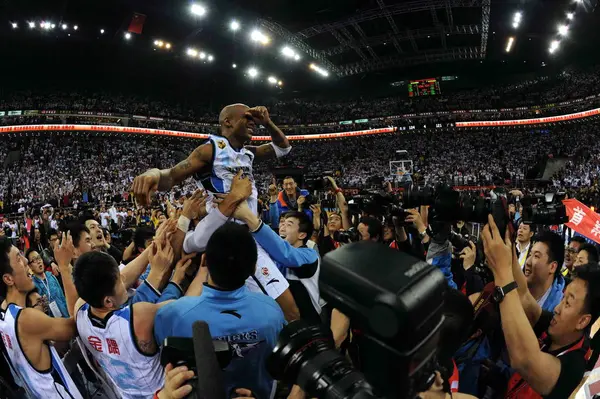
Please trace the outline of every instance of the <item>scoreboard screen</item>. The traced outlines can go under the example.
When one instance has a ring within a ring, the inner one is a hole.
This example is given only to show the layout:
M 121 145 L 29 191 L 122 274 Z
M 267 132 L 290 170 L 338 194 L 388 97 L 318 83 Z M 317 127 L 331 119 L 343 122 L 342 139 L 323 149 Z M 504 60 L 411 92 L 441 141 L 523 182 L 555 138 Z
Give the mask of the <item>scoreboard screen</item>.
M 409 97 L 429 96 L 441 94 L 440 86 L 439 82 L 437 78 L 428 78 L 430 79 L 410 80 L 408 86 L 408 91 Z

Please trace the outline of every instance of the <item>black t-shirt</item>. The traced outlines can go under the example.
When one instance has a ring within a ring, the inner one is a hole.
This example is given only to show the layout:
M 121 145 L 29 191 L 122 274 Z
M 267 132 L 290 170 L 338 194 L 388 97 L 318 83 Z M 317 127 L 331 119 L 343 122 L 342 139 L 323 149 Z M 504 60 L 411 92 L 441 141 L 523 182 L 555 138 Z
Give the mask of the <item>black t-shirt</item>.
M 580 340 L 566 346 L 553 351 L 548 351 L 551 341 L 549 337 L 547 343 L 544 347 L 543 351 L 552 355 L 557 356 L 561 363 L 561 372 L 554 388 L 552 392 L 543 397 L 547 399 L 561 399 L 568 398 L 578 386 L 582 379 L 585 372 L 586 366 L 585 354 L 589 345 L 587 338 L 584 338 L 582 349 L 576 349 L 562 355 L 558 356 L 560 354 L 576 345 L 580 344 Z M 538 321 L 534 327 L 534 331 L 537 337 L 539 337 L 548 330 L 553 316 L 553 312 L 543 311 Z

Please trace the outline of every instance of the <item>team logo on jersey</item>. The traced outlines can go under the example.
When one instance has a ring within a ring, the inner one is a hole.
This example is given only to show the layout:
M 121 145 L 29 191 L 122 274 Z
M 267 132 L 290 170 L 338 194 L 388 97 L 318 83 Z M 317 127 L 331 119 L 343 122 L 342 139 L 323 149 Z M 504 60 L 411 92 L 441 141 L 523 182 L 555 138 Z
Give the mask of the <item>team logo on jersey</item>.
M 266 277 L 269 276 L 269 269 L 266 267 L 262 267 L 261 270 L 262 275 Z
M 246 342 L 231 343 L 231 349 L 232 347 L 234 353 L 233 356 L 236 357 L 242 358 L 246 355 L 251 351 L 255 349 L 260 345 L 266 341 L 262 340 L 257 342 L 252 343 Z
M 219 140 L 217 143 L 218 148 L 220 149 L 224 149 L 226 147 L 226 143 L 222 140 Z

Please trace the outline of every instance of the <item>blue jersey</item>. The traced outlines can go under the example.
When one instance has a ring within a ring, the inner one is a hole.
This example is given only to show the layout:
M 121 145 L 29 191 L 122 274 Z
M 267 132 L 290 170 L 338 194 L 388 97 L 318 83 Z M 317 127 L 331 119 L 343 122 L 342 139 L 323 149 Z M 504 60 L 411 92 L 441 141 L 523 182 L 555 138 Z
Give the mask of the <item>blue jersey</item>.
M 213 339 L 226 340 L 234 349 L 234 357 L 224 373 L 227 395 L 235 388 L 246 388 L 252 390 L 261 399 L 271 398 L 274 391 L 274 381 L 267 371 L 265 366 L 267 357 L 275 346 L 280 332 L 285 323 L 283 314 L 278 304 L 270 296 L 251 292 L 245 286 L 233 291 L 224 291 L 205 285 L 201 297 L 184 297 L 161 308 L 156 315 L 154 326 L 156 341 L 162 343 L 166 337 L 192 337 L 192 324 L 201 319 L 208 323 Z

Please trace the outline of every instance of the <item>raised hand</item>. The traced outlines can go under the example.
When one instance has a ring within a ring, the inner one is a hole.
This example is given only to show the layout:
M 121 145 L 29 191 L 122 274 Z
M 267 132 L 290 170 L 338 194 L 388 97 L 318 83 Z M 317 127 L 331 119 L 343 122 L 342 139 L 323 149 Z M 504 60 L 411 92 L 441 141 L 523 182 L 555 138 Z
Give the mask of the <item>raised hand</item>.
M 306 197 L 304 196 L 299 196 L 297 201 L 298 209 L 301 210 L 302 210 L 306 201 Z
M 68 268 L 72 259 L 74 255 L 74 247 L 72 238 L 69 231 L 65 234 L 63 234 L 62 241 L 60 245 L 54 252 L 54 256 L 60 268 Z
M 474 243 L 470 241 L 469 242 L 469 246 L 464 248 L 461 252 L 460 257 L 459 257 L 463 262 L 463 268 L 466 270 L 470 269 L 474 264 L 475 263 L 476 253 L 476 247 Z
M 174 255 L 173 248 L 168 240 L 157 240 L 153 243 L 153 247 L 149 255 L 149 261 L 151 269 L 162 272 L 165 272 L 170 269 L 171 264 L 173 263 Z
M 271 122 L 270 118 L 269 113 L 266 107 L 264 106 L 257 106 L 252 108 L 251 108 L 247 111 L 254 119 L 257 124 L 260 124 L 264 126 Z
M 243 171 L 240 169 L 237 174 L 233 177 L 230 191 L 229 195 L 234 195 L 235 199 L 240 201 L 245 200 L 252 194 L 252 184 L 249 178 L 243 176 Z
M 194 192 L 190 198 L 186 199 L 184 203 L 182 215 L 186 217 L 191 220 L 193 220 L 206 215 L 206 204 L 207 196 L 204 190 L 199 189 Z
M 197 254 L 195 252 L 188 254 L 184 254 L 181 259 L 177 263 L 173 274 L 172 281 L 173 281 L 179 284 L 183 281 L 185 277 L 189 267 L 192 263 L 192 260 Z
M 494 274 L 495 279 L 499 277 L 503 280 L 512 280 L 512 264 L 513 252 L 509 234 L 507 229 L 506 237 L 502 237 L 494 220 L 492 215 L 488 215 L 488 224 L 485 225 L 482 232 L 482 237 L 486 262 Z
M 153 169 L 146 172 L 139 176 L 135 177 L 132 188 L 136 202 L 142 206 L 150 206 L 152 199 L 152 195 L 157 191 L 160 178 L 160 171 Z
M 418 210 L 414 209 L 409 209 L 406 211 L 410 214 L 405 218 L 405 222 L 410 223 L 412 223 L 416 229 L 420 232 L 421 232 L 426 229 L 425 225 Z

